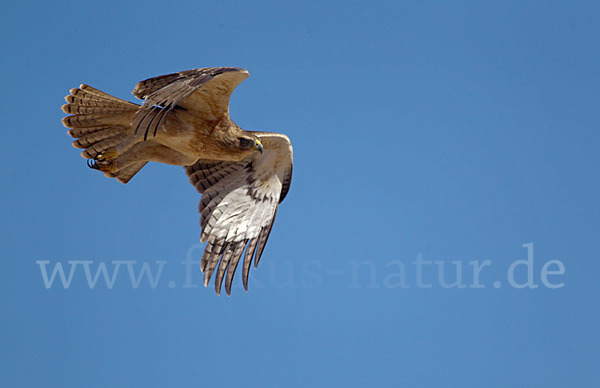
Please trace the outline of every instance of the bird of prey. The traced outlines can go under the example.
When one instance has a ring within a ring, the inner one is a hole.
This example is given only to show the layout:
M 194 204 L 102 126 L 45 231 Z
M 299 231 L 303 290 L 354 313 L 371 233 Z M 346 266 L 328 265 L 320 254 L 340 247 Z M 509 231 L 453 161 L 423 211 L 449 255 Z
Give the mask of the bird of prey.
M 228 67 L 194 69 L 156 77 L 139 82 L 131 93 L 144 102 L 140 105 L 117 98 L 85 84 L 71 90 L 62 109 L 68 115 L 61 120 L 74 140 L 73 145 L 84 150 L 81 155 L 88 160 L 88 166 L 125 184 L 150 161 L 185 167 L 190 181 L 202 195 L 199 205 L 201 232 L 201 242 L 207 242 L 201 261 L 201 269 L 204 273 L 204 285 L 207 286 L 215 269 L 215 291 L 219 294 L 224 279 L 226 292 L 230 296 L 233 277 L 238 263 L 242 261 L 242 279 L 244 287 L 248 291 L 248 275 L 252 260 L 257 267 L 273 225 L 279 204 L 283 201 L 290 187 L 293 161 L 293 151 L 289 137 L 278 133 L 245 131 L 233 122 L 229 115 L 229 100 L 233 90 L 250 75 L 245 69 Z

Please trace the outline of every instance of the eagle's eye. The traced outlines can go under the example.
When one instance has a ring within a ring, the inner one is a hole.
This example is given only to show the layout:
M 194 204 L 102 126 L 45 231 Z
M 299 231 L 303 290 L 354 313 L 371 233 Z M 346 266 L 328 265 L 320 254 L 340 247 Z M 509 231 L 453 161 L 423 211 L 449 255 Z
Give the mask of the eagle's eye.
M 240 148 L 244 149 L 248 149 L 252 147 L 254 143 L 253 142 L 251 139 L 245 138 L 241 137 L 243 138 L 239 138 L 240 144 Z

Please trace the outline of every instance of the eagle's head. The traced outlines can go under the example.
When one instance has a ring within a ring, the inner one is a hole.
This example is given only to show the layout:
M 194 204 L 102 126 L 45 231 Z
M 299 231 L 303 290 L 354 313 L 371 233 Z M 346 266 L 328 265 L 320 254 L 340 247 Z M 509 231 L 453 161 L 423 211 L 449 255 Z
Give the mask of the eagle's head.
M 263 145 L 260 139 L 256 134 L 236 128 L 236 130 L 230 130 L 221 137 L 215 139 L 217 144 L 220 149 L 217 160 L 222 160 L 239 161 L 263 151 Z
M 263 146 L 260 140 L 257 136 L 248 133 L 238 137 L 239 147 L 240 151 L 257 150 L 261 153 L 263 152 Z

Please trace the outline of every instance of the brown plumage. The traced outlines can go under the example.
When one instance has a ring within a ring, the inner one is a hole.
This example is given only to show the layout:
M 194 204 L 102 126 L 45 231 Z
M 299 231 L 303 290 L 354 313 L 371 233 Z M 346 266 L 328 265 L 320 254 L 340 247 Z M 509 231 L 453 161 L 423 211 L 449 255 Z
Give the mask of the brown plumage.
M 208 242 L 200 267 L 205 273 L 204 284 L 208 284 L 212 273 L 216 271 L 215 288 L 219 294 L 224 279 L 226 291 L 230 293 L 233 275 L 243 255 L 243 285 L 247 289 L 248 272 L 252 258 L 257 266 L 272 227 L 278 205 L 286 195 L 290 185 L 292 168 L 292 148 L 289 139 L 283 134 L 244 131 L 230 119 L 228 105 L 233 89 L 249 76 L 246 70 L 232 67 L 195 69 L 156 77 L 139 82 L 132 93 L 144 102 L 139 105 L 112 96 L 87 85 L 70 91 L 61 110 L 71 115 L 63 118 L 63 124 L 70 129 L 68 133 L 75 139 L 73 146 L 84 149 L 81 155 L 89 161 L 87 165 L 125 184 L 150 161 L 185 166 L 191 182 L 203 194 L 200 205 L 202 233 L 201 240 Z

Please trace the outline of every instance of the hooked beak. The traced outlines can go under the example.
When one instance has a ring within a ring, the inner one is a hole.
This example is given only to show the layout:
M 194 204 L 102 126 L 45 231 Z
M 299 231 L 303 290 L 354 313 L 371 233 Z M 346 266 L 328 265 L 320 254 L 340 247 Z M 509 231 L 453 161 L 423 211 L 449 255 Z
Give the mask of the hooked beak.
M 263 151 L 263 146 L 261 142 L 259 141 L 261 140 L 256 140 L 256 148 L 262 155 Z

